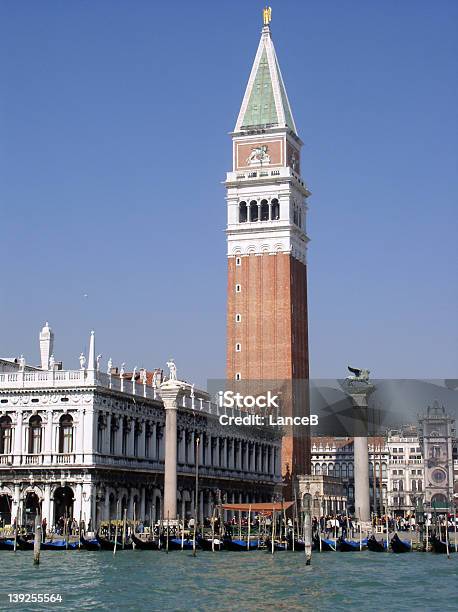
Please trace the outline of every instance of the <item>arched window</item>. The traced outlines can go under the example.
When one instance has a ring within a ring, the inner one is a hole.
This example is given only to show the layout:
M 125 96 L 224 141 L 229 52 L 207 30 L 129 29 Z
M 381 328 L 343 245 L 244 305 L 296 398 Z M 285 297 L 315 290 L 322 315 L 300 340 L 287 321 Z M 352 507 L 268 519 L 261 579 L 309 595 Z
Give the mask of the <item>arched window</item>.
M 278 220 L 280 217 L 280 212 L 278 199 L 274 198 L 271 202 L 271 219 L 274 220 Z
M 41 453 L 42 445 L 42 419 L 37 415 L 30 417 L 29 424 L 29 437 L 28 450 L 29 454 L 36 454 Z
M 12 422 L 10 416 L 5 416 L 0 419 L 0 454 L 10 454 L 12 451 Z
M 320 464 L 316 464 L 315 467 L 315 475 L 321 475 L 321 466 Z
M 336 463 L 334 467 L 334 476 L 338 478 L 340 478 L 340 464 Z
M 247 206 L 246 202 L 242 201 L 239 205 L 239 222 L 242 223 L 247 222 Z
M 258 205 L 257 201 L 253 200 L 250 203 L 250 222 L 257 222 L 259 219 L 259 214 Z
M 347 464 L 343 462 L 341 470 L 342 479 L 346 479 L 347 477 Z
M 353 463 L 349 463 L 348 468 L 348 476 L 349 478 L 353 478 L 354 472 L 354 468 Z
M 324 462 L 321 467 L 322 473 L 322 475 L 327 475 L 327 466 Z
M 72 417 L 68 414 L 64 414 L 60 419 L 59 426 L 59 453 L 71 453 L 73 450 L 73 421 Z
M 329 464 L 328 471 L 329 476 L 333 476 L 335 475 L 334 472 L 334 464 L 330 463 L 332 464 Z
M 268 201 L 264 199 L 264 200 L 261 201 L 261 221 L 268 221 L 269 219 L 269 206 Z

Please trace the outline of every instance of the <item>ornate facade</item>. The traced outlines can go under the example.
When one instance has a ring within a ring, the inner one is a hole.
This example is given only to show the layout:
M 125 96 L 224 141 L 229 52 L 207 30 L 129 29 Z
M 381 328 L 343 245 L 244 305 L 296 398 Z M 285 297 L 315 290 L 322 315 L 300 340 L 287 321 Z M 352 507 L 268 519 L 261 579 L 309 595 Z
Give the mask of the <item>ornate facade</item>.
M 110 367 L 107 374 L 100 371 L 95 356 L 94 337 L 92 333 L 88 359 L 80 355 L 80 368 L 76 370 L 59 370 L 41 342 L 41 350 L 54 367 L 43 362 L 40 368 L 28 366 L 18 360 L 3 360 L 0 375 L 0 519 L 7 524 L 16 518 L 20 524 L 30 521 L 39 509 L 50 525 L 65 515 L 95 526 L 103 520 L 114 519 L 126 509 L 128 518 L 157 521 L 163 514 L 164 478 L 164 461 L 167 445 L 172 442 L 165 433 L 165 413 L 160 384 L 152 387 L 145 370 L 127 375 Z M 180 404 L 177 408 L 176 446 L 177 514 L 188 517 L 193 513 L 196 438 L 199 437 L 199 515 L 209 516 L 217 499 L 229 502 L 270 501 L 280 481 L 281 441 L 267 428 L 220 426 L 218 409 L 207 394 L 184 382 L 176 381 L 180 388 Z

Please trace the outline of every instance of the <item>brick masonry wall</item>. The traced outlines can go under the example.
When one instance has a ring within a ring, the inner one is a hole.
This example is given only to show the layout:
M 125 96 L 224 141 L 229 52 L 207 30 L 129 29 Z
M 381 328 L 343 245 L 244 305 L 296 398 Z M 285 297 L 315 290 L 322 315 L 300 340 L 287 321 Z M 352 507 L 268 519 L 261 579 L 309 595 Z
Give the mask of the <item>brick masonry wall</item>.
M 308 359 L 307 284 L 306 266 L 288 254 L 280 253 L 274 255 L 264 254 L 241 257 L 241 265 L 237 266 L 235 257 L 228 258 L 227 341 L 227 378 L 234 380 L 237 372 L 241 374 L 242 380 L 277 380 L 308 379 L 309 366 Z M 302 426 L 287 432 L 282 444 L 282 473 L 309 473 L 310 461 L 309 431 Z M 294 404 L 294 414 L 308 414 L 308 407 L 303 402 Z M 241 323 L 236 323 L 235 314 L 241 314 Z M 241 351 L 236 353 L 236 343 L 241 343 Z M 241 293 L 235 291 L 236 284 L 241 284 Z

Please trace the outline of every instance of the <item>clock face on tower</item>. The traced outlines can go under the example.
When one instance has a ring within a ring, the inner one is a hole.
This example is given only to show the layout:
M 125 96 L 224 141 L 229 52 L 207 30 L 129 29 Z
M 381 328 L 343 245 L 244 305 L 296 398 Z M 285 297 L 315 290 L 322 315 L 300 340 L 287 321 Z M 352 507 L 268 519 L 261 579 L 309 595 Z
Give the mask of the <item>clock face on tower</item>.
M 438 484 L 443 483 L 446 479 L 446 474 L 443 470 L 437 469 L 436 469 L 432 472 L 431 477 L 434 482 Z

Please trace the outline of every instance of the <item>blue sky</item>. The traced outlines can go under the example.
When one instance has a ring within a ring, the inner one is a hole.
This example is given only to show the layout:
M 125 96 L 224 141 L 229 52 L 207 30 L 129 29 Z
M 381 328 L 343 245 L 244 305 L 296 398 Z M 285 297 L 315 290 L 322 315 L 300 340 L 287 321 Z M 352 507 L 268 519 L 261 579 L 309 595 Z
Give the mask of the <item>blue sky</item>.
M 163 366 L 169 357 L 175 357 L 180 377 L 200 381 L 224 375 L 226 266 L 224 177 L 232 159 L 228 132 L 233 128 L 260 35 L 262 1 L 155 2 L 134 0 L 60 2 L 3 0 L 0 4 L 0 191 L 2 250 L 0 302 L 0 355 L 9 357 L 23 352 L 31 363 L 38 363 L 38 330 L 48 319 L 56 334 L 55 357 L 76 368 L 79 354 L 87 346 L 90 328 L 96 329 L 97 351 L 129 366 Z M 302 172 L 312 193 L 308 219 L 310 360 L 312 377 L 342 376 L 348 363 L 369 367 L 376 377 L 457 377 L 457 124 L 458 4 L 454 1 L 290 0 L 272 2 L 274 41 L 298 129 L 304 142 Z

